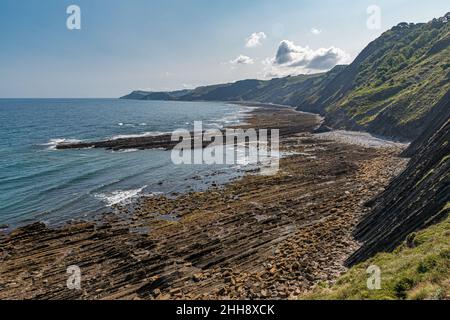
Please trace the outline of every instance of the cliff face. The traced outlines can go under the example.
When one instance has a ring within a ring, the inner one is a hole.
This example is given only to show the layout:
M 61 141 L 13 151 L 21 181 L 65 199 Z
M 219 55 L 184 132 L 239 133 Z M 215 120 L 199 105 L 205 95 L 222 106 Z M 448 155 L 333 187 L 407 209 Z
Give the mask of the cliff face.
M 347 260 L 347 265 L 352 265 L 368 258 L 381 251 L 390 251 L 404 241 L 409 234 L 433 224 L 446 217 L 450 211 L 450 94 L 448 91 L 436 107 L 436 112 L 428 129 L 405 151 L 405 155 L 413 157 L 404 172 L 392 181 L 386 190 L 369 203 L 373 208 L 372 212 L 363 218 L 355 230 L 355 238 L 363 243 L 362 247 Z M 414 242 L 410 238 L 411 246 Z
M 450 12 L 443 17 L 426 23 L 418 24 L 401 23 L 385 33 L 367 46 L 353 62 L 317 93 L 315 101 L 297 101 L 298 109 L 306 111 L 316 111 L 326 116 L 328 125 L 342 128 L 364 130 L 377 134 L 409 140 L 415 139 L 429 126 L 432 119 L 429 115 L 450 88 Z

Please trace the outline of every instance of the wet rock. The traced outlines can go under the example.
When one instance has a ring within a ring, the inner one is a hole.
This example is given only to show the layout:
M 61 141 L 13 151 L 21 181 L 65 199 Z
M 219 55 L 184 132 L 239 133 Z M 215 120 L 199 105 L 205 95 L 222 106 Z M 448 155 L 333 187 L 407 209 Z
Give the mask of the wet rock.
M 193 275 L 193 279 L 195 282 L 199 282 L 202 281 L 204 277 L 203 276 L 202 274 L 195 274 Z
M 313 133 L 317 134 L 318 133 L 324 133 L 333 131 L 334 130 L 330 127 L 324 124 L 323 124 L 318 127 L 318 128 L 313 131 Z

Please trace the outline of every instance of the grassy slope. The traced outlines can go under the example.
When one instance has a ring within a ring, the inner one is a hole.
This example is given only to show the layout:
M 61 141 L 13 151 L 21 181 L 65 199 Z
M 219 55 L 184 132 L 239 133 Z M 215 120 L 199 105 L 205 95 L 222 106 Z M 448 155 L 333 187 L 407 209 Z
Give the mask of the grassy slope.
M 421 43 L 420 39 L 426 35 L 433 40 L 436 38 L 440 39 L 447 36 L 449 28 L 447 27 L 439 31 L 435 29 L 420 36 L 414 33 L 414 37 L 405 37 L 403 41 L 399 41 L 391 48 L 391 52 L 382 58 L 374 61 L 361 72 L 368 73 L 375 72 L 376 77 L 370 77 L 358 88 L 347 97 L 339 106 L 348 110 L 351 116 L 356 117 L 360 125 L 369 122 L 379 113 L 391 109 L 393 114 L 406 114 L 398 118 L 399 124 L 409 122 L 421 117 L 450 88 L 448 80 L 450 47 L 435 54 L 428 54 L 429 47 L 425 45 L 415 50 L 415 43 Z M 378 70 L 372 70 L 373 64 L 379 65 Z M 414 40 L 408 45 L 404 42 Z M 435 41 L 429 40 L 429 44 Z M 370 115 L 372 110 L 376 110 Z
M 369 129 L 374 128 L 381 133 L 387 122 L 399 131 L 405 130 L 412 130 L 426 115 L 430 110 L 450 88 L 449 76 L 450 70 L 450 47 L 448 46 L 450 38 L 450 24 L 434 21 L 426 24 L 408 25 L 398 26 L 386 32 L 372 44 L 373 49 L 358 67 L 358 71 L 354 80 L 354 88 L 338 101 L 325 108 L 331 113 L 337 110 L 344 110 L 348 117 L 359 125 Z
M 450 299 L 450 218 L 447 217 L 444 221 L 417 233 L 410 235 L 405 243 L 400 246 L 392 253 L 381 253 L 362 263 L 353 267 L 345 274 L 338 279 L 335 284 L 329 287 L 325 284 L 321 284 L 311 293 L 299 298 L 304 299 L 336 299 L 340 300 L 349 299 Z M 377 265 L 381 270 L 381 290 L 369 290 L 366 285 L 369 275 L 365 272 L 370 265 Z M 450 202 L 449 202 L 443 210 L 450 209 Z

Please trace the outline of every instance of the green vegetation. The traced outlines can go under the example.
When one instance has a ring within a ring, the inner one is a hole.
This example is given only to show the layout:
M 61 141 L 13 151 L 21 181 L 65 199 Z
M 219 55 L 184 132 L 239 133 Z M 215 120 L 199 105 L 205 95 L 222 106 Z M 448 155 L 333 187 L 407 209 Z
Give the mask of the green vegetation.
M 337 90 L 321 93 L 326 96 L 336 96 L 325 100 L 329 103 L 322 106 L 332 119 L 337 112 L 346 114 L 349 123 L 377 133 L 414 138 L 418 136 L 427 124 L 425 120 L 428 113 L 444 96 L 450 89 L 450 25 L 447 20 L 450 15 L 446 14 L 447 18 L 436 19 L 426 24 L 410 24 L 402 23 L 388 31 L 368 46 L 348 69 L 339 76 L 339 81 L 346 81 L 351 84 L 343 91 L 337 85 L 340 94 L 336 95 Z
M 410 299 L 414 300 L 433 299 L 448 299 L 450 294 L 450 218 L 447 217 L 444 221 L 419 232 L 410 234 L 404 243 L 392 253 L 381 253 L 363 263 L 355 266 L 337 280 L 334 285 L 321 284 L 311 293 L 299 298 L 304 299 L 399 299 Z M 377 265 L 381 270 L 381 290 L 368 290 L 367 281 L 370 275 L 365 272 L 370 265 Z M 442 210 L 448 210 L 450 206 L 449 201 Z

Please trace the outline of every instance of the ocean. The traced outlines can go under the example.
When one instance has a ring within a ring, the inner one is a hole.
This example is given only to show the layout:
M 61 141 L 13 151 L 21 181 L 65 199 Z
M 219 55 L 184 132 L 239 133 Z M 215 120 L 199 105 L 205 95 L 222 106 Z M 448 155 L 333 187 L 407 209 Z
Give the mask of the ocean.
M 240 167 L 223 165 L 177 166 L 172 163 L 169 150 L 126 150 L 116 152 L 102 149 L 56 150 L 55 146 L 62 142 L 113 139 L 125 137 L 163 134 L 180 128 L 192 130 L 194 121 L 202 121 L 205 129 L 242 123 L 251 109 L 226 103 L 212 102 L 172 102 L 107 99 L 0 99 L 0 223 L 15 227 L 37 221 L 58 225 L 74 219 L 92 219 L 110 210 L 113 205 L 130 203 L 142 195 L 172 194 L 182 192 L 203 190 L 215 183 L 224 183 L 243 174 Z

